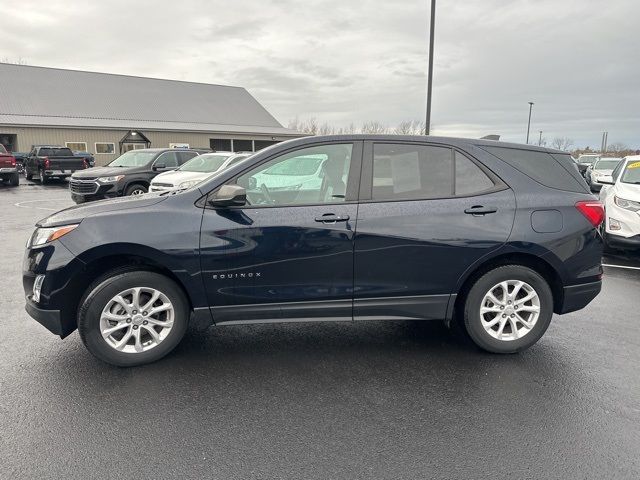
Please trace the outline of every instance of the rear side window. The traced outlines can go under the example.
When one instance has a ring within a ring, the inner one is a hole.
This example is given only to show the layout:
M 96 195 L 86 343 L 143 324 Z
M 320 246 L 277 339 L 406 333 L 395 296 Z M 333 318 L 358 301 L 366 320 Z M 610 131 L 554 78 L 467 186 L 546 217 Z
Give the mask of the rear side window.
M 468 158 L 459 152 L 455 152 L 455 194 L 458 196 L 478 194 L 494 188 L 495 184 L 480 168 Z
M 182 164 L 198 155 L 197 152 L 189 151 L 183 151 L 181 152 L 177 152 L 179 163 Z
M 572 171 L 574 167 L 564 166 L 566 162 L 563 158 L 560 161 L 550 154 L 545 152 L 504 147 L 482 146 L 481 148 L 499 158 L 539 183 L 545 186 L 561 190 L 583 193 L 588 192 L 588 188 L 583 180 L 578 179 Z
M 454 193 L 454 174 L 452 149 L 444 147 L 397 144 L 374 144 L 372 200 L 406 200 L 445 197 L 451 197 Z

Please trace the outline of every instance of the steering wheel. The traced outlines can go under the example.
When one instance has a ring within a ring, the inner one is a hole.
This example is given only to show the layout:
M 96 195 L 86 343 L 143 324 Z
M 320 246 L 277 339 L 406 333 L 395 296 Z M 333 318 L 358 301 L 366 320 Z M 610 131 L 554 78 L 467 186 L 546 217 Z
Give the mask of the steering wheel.
M 270 193 L 270 192 L 267 186 L 263 183 L 262 183 L 260 187 L 261 192 L 265 199 L 267 204 L 273 204 L 274 200 Z

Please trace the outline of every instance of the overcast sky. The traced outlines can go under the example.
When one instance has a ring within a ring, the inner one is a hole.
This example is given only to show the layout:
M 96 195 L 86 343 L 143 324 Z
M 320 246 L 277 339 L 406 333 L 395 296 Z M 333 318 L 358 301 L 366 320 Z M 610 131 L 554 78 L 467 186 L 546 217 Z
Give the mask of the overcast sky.
M 37 65 L 245 86 L 285 127 L 291 118 L 313 118 L 339 126 L 375 120 L 394 127 L 402 120 L 423 119 L 425 106 L 429 1 L 389 0 L 105 0 L 90 2 L 51 0 L 1 0 L 0 59 Z M 537 143 L 539 129 L 548 140 L 560 135 L 572 138 L 578 146 L 599 146 L 603 129 L 609 131 L 609 143 L 620 142 L 640 148 L 640 0 L 438 0 L 437 12 L 432 123 L 434 134 L 478 137 L 490 133 L 500 133 L 504 140 L 525 142 L 529 100 L 534 102 L 531 135 Z

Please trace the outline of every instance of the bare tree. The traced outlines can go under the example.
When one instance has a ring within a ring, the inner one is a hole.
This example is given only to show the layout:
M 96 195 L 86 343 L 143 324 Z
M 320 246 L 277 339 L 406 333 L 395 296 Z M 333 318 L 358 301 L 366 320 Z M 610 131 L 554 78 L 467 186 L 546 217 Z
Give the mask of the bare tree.
M 371 134 L 380 134 L 387 133 L 388 129 L 385 125 L 378 121 L 371 121 L 369 122 L 365 122 L 362 127 L 361 130 L 362 133 Z
M 573 140 L 567 137 L 556 137 L 552 140 L 551 145 L 552 147 L 559 150 L 567 151 L 573 146 L 574 142 Z
M 318 134 L 321 135 L 330 135 L 335 133 L 336 132 L 336 128 L 332 126 L 331 126 L 326 122 L 324 122 L 318 129 Z
M 611 144 L 607 146 L 607 151 L 616 154 L 620 154 L 623 152 L 630 150 L 628 146 L 621 142 L 616 142 Z
M 17 65 L 27 65 L 27 61 L 22 58 L 23 57 L 18 57 L 18 59 L 11 59 L 8 57 L 2 57 L 2 59 L 0 59 L 0 63 L 12 64 Z
M 420 122 L 416 120 L 405 120 L 398 125 L 392 132 L 399 135 L 423 135 L 425 131 L 425 126 L 424 122 Z

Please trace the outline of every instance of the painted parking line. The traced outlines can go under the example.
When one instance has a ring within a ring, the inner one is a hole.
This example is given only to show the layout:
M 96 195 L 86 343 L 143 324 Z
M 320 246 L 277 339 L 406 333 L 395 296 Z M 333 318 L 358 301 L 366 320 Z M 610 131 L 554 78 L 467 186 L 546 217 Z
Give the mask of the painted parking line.
M 60 208 L 51 208 L 41 207 L 29 205 L 24 205 L 26 204 L 35 203 L 40 202 L 40 203 L 44 202 L 48 202 L 51 200 L 29 200 L 27 201 L 18 202 L 13 205 L 20 208 L 28 208 L 37 209 L 56 212 L 60 210 Z
M 602 264 L 602 266 L 607 267 L 618 268 L 636 270 L 640 270 L 640 267 L 628 266 L 620 265 L 606 264 Z

